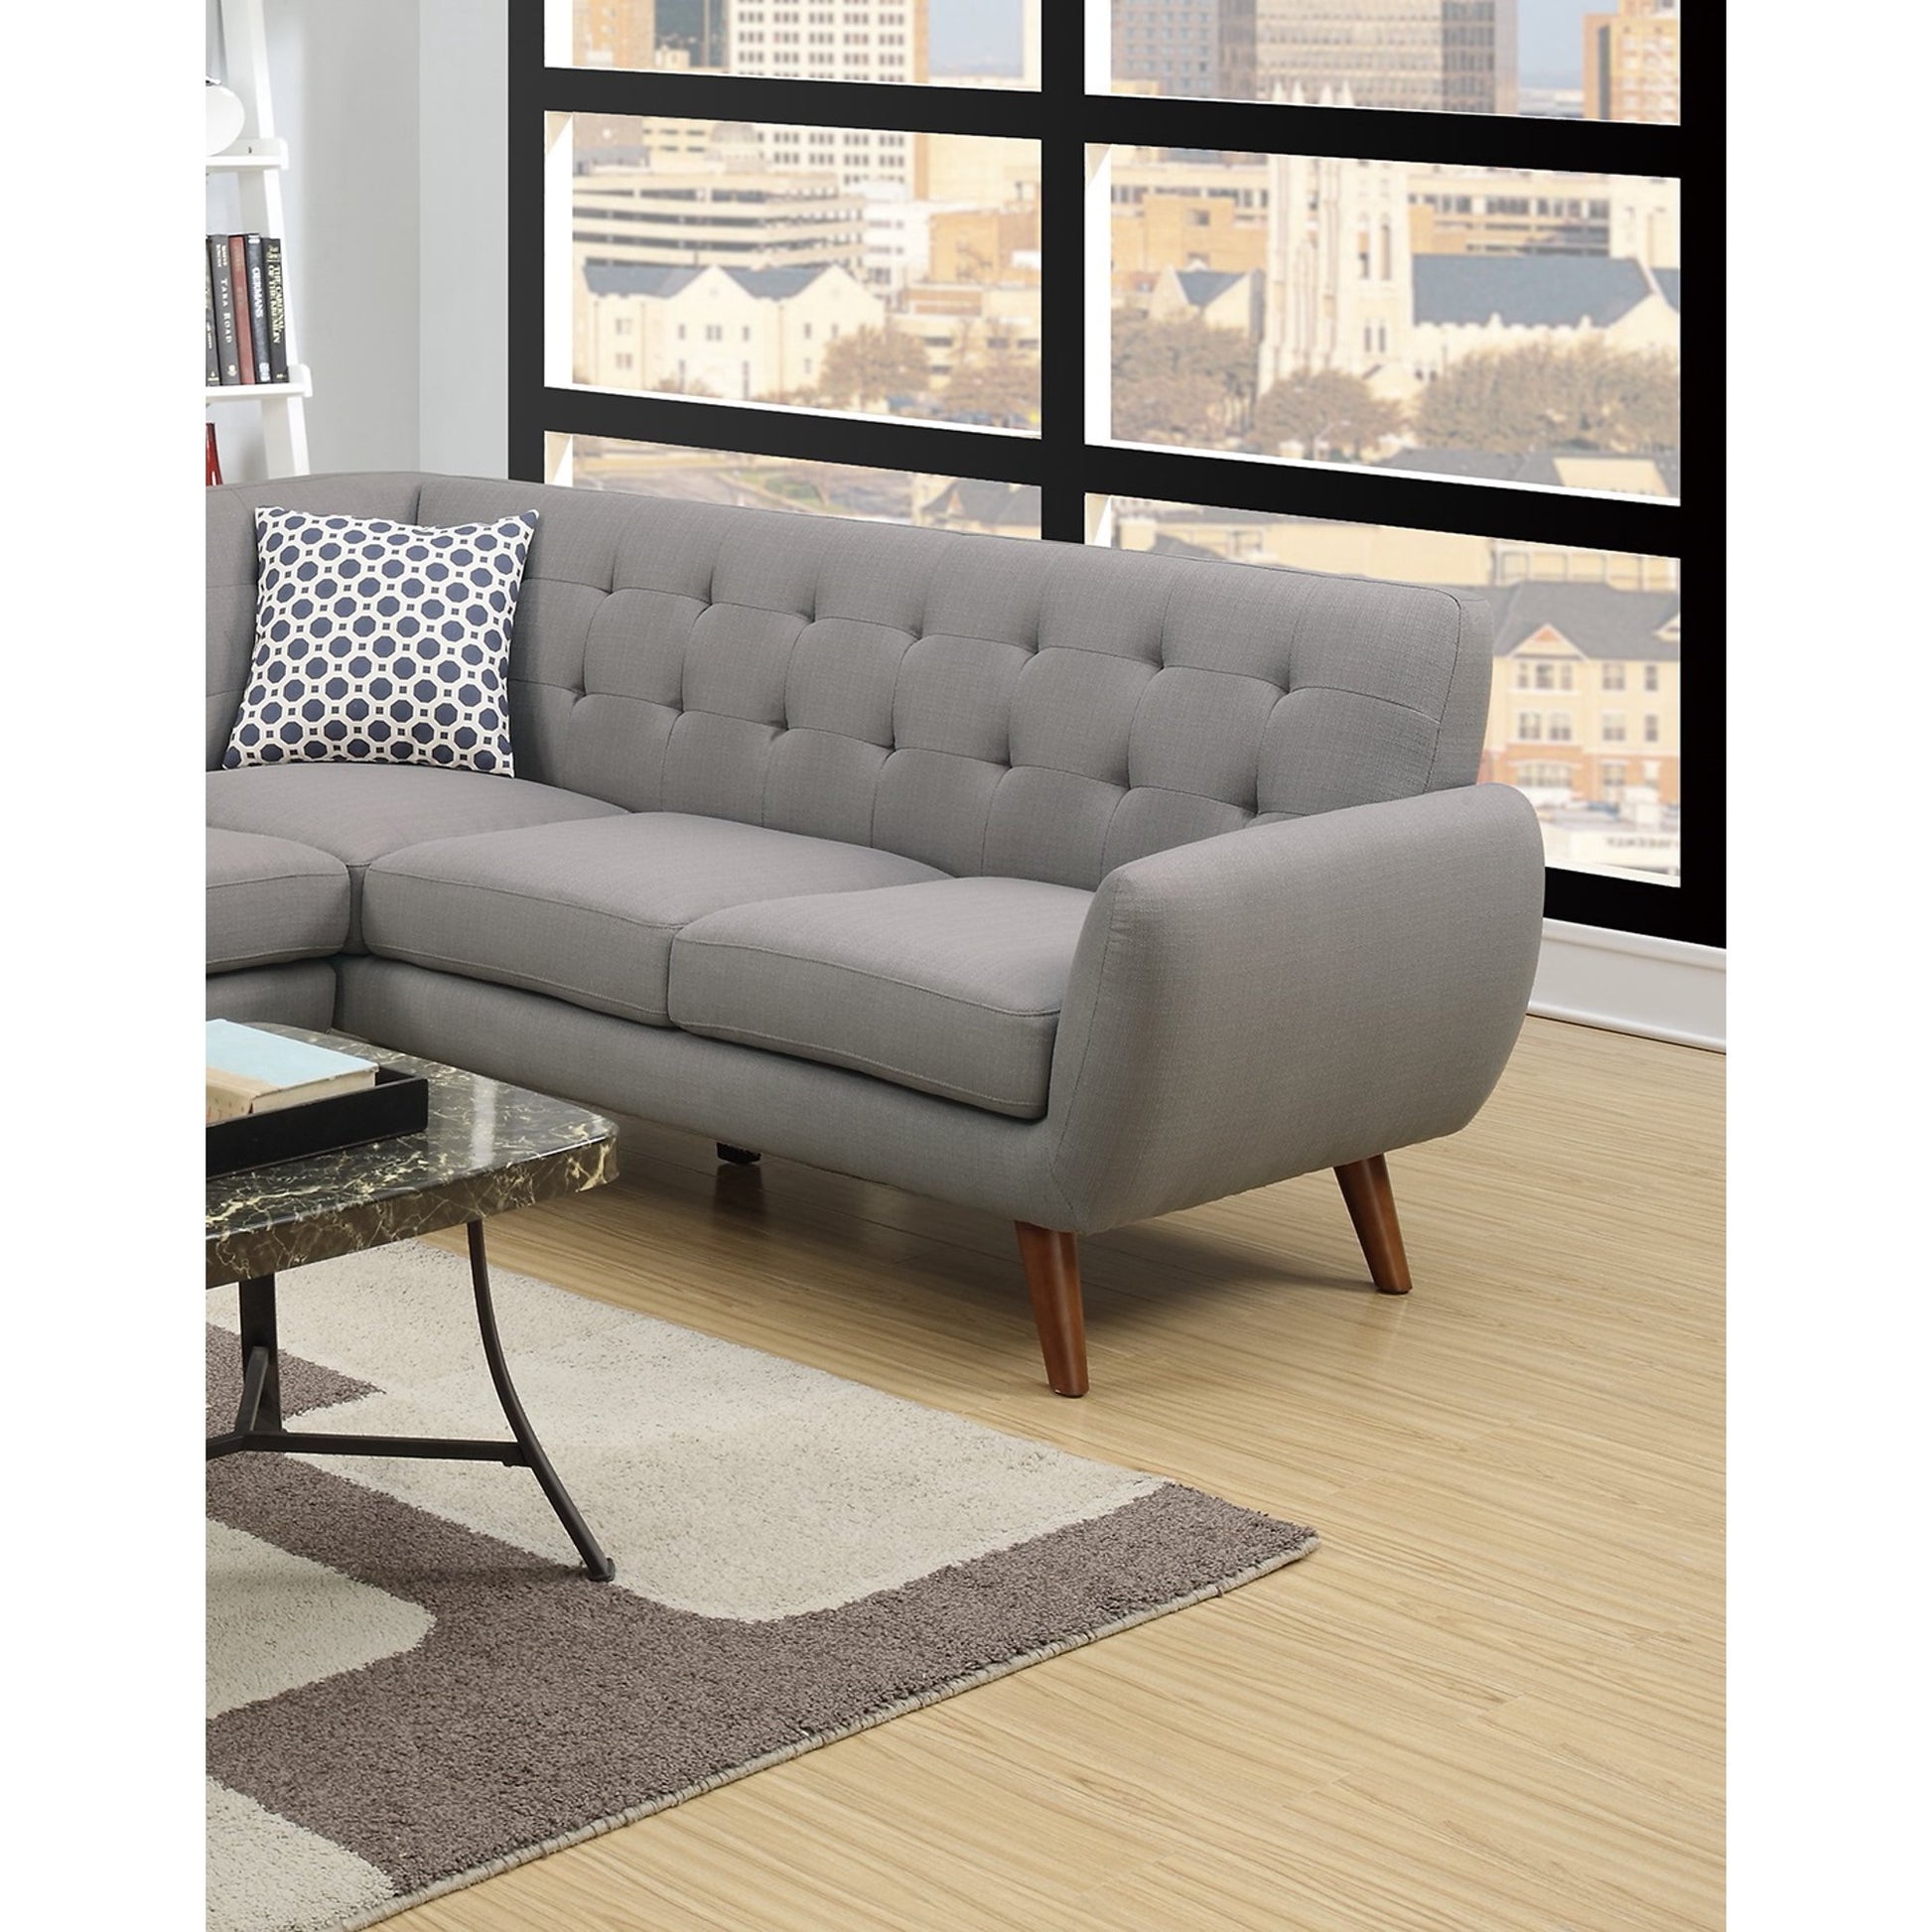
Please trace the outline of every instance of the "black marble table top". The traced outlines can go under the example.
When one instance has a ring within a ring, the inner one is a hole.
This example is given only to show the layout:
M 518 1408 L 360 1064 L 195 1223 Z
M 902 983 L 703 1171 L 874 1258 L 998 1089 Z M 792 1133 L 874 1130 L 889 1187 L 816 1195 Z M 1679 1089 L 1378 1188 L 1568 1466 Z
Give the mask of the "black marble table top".
M 336 1034 L 267 1023 L 252 1023 L 274 1033 L 371 1058 L 430 1079 L 429 1121 L 426 1131 L 215 1177 L 207 1180 L 207 1287 L 261 1276 L 411 1237 L 605 1183 L 617 1173 L 617 1130 L 611 1121 L 581 1106 Z

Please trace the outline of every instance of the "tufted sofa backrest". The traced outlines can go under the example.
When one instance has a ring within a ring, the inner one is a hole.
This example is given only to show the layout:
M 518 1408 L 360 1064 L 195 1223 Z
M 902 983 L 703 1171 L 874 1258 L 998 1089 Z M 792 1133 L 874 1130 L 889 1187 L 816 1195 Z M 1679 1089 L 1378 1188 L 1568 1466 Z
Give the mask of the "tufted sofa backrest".
M 252 624 L 252 507 L 270 502 L 447 525 L 539 509 L 512 645 L 512 736 L 517 773 L 637 809 L 702 813 L 890 849 L 958 875 L 1003 874 L 1088 888 L 1129 859 L 1242 826 L 1473 782 L 1490 684 L 1488 607 L 1445 591 L 1297 572 L 600 492 L 441 477 L 343 477 L 210 492 L 209 764 L 217 762 L 246 668 Z

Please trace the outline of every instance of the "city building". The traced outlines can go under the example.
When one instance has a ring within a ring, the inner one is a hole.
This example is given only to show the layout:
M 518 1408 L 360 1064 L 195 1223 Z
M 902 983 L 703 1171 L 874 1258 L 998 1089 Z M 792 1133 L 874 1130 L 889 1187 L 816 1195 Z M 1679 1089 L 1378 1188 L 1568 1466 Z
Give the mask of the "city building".
M 720 124 L 710 117 L 620 116 L 581 111 L 572 116 L 573 170 L 580 175 L 615 168 L 645 168 L 704 167 L 712 158 Z M 745 157 L 757 165 L 756 147 L 744 151 Z
M 656 17 L 666 0 L 573 0 L 573 59 L 577 66 L 639 69 L 655 66 Z
M 866 203 L 844 190 L 835 173 L 783 173 L 763 166 L 751 129 L 727 122 L 710 130 L 704 157 L 676 154 L 670 166 L 610 167 L 579 174 L 573 185 L 573 239 L 578 264 L 614 263 L 759 268 L 837 264 L 862 273 L 867 245 Z
M 913 201 L 901 185 L 870 184 L 861 189 L 865 222 L 864 281 L 888 300 L 898 297 L 909 282 L 927 278 L 931 259 L 931 224 L 935 213 L 959 210 L 962 205 Z
M 1116 277 L 1146 276 L 1167 268 L 1242 272 L 1263 268 L 1267 259 L 1269 173 L 1264 157 L 1200 156 L 1118 146 L 1112 153 L 1110 196 L 1113 269 Z
M 1418 255 L 1412 261 L 1413 308 L 1399 352 L 1417 379 L 1427 379 L 1470 352 L 1545 344 L 1565 347 L 1591 337 L 1617 349 L 1678 351 L 1681 334 L 1676 277 L 1658 277 L 1636 260 L 1609 257 Z
M 1036 141 L 1008 137 L 931 136 L 923 139 L 923 175 L 927 199 L 987 207 L 1002 207 L 1023 202 L 1038 203 L 1041 171 L 1040 148 Z
M 928 0 L 728 0 L 726 29 L 731 71 L 738 74 L 848 81 L 922 83 L 929 79 Z M 768 165 L 780 169 L 832 170 L 849 190 L 867 181 L 899 184 L 915 199 L 953 199 L 928 189 L 923 170 L 926 142 L 917 135 L 872 129 L 772 126 L 759 129 Z
M 1584 116 L 1587 119 L 1676 123 L 1681 119 L 1679 31 L 1681 0 L 1617 0 L 1616 12 L 1587 13 L 1584 23 Z
M 1040 279 L 1040 210 L 1036 201 L 1000 207 L 952 205 L 933 214 L 930 225 L 930 278 L 937 282 L 1036 285 Z
M 1412 242 L 1417 254 L 1563 255 L 1628 257 L 1662 270 L 1680 267 L 1680 188 L 1676 179 L 1411 165 L 1409 172 Z
M 1122 90 L 1183 96 L 1252 99 L 1256 97 L 1256 0 L 1113 0 L 1112 72 L 1115 85 Z
M 659 57 L 673 55 L 693 69 L 723 69 L 727 65 L 727 0 L 655 0 L 655 41 Z
M 1619 349 L 1677 351 L 1680 339 L 1679 275 L 1631 256 L 1544 254 L 1430 253 L 1414 246 L 1413 182 L 1405 163 L 1281 155 L 1271 159 L 1265 308 L 1257 394 L 1296 372 L 1337 369 L 1367 378 L 1386 396 L 1404 398 L 1471 351 L 1597 340 Z M 1425 208 L 1424 228 L 1432 228 L 1436 210 Z
M 1241 331 L 1252 340 L 1260 337 L 1263 317 L 1264 285 L 1260 271 L 1236 272 L 1204 270 L 1177 271 L 1171 266 L 1158 272 L 1147 301 L 1147 315 L 1156 323 L 1196 318 L 1211 327 Z
M 713 266 L 700 268 L 602 262 L 586 267 L 586 296 L 577 308 L 576 379 L 603 387 L 663 389 L 709 394 L 733 400 L 800 399 L 816 385 L 827 345 L 844 335 L 885 326 L 885 304 L 844 266 L 752 269 Z
M 891 327 L 917 339 L 925 351 L 934 388 L 942 390 L 958 367 L 970 360 L 1012 357 L 1036 364 L 1040 350 L 1041 292 L 1036 274 L 1031 283 L 994 285 L 930 281 L 908 285 L 901 308 L 894 313 Z
M 1407 170 L 1397 163 L 1297 155 L 1271 157 L 1264 334 L 1261 345 L 1257 395 L 1297 372 L 1338 369 L 1367 377 L 1382 373 L 1399 394 L 1412 385 L 1400 377 L 1416 316 Z
M 1677 807 L 1680 799 L 1680 597 L 1675 590 L 1628 591 L 1605 584 L 1527 582 L 1493 594 L 1496 659 L 1482 776 L 1519 786 L 1542 806 Z M 1624 828 L 1627 835 L 1666 841 L 1665 827 L 1639 824 Z M 1596 862 L 1641 866 L 1634 856 Z M 1659 842 L 1646 848 L 1656 857 L 1666 848 Z
M 1680 266 L 1679 184 L 1673 179 L 1410 164 L 1407 170 L 1410 245 L 1415 254 L 1534 255 L 1627 256 L 1660 271 Z M 1267 158 L 1242 154 L 1206 155 L 1117 146 L 1111 155 L 1112 263 L 1119 295 L 1167 268 L 1237 273 L 1266 266 L 1272 175 Z
M 1277 88 L 1311 99 L 1330 98 L 1363 107 L 1514 114 L 1518 107 L 1517 0 L 1256 0 L 1255 55 L 1257 91 L 1266 98 Z

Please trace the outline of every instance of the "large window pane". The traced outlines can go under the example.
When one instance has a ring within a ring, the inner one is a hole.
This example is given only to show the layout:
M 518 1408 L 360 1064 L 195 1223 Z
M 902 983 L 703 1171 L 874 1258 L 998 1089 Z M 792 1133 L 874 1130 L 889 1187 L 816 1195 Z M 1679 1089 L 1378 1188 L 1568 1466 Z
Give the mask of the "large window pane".
M 1680 705 L 1679 563 L 1672 559 L 1130 498 L 1092 499 L 1089 521 L 1098 541 L 1119 547 L 1438 585 L 1484 594 L 1493 610 L 1496 657 L 1480 777 L 1519 786 L 1537 807 L 1551 866 L 1674 886 L 1680 879 Z
M 593 385 L 945 420 L 1016 430 L 1036 429 L 1039 401 L 1040 295 L 1039 155 L 1037 142 L 892 131 L 578 115 L 573 131 L 573 379 Z
M 1039 0 L 572 0 L 571 59 L 576 66 L 635 69 L 666 69 L 775 77 L 1037 88 Z
M 1247 99 L 1276 97 L 1364 107 L 1676 123 L 1679 119 L 1679 0 L 1113 0 L 1112 73 L 1116 91 Z
M 1040 530 L 1040 501 L 1037 487 L 806 460 L 769 457 L 581 435 L 569 439 L 568 462 L 557 472 L 576 486 L 702 501 L 1036 538 Z
M 1574 489 L 1677 496 L 1680 303 L 1678 186 L 1673 180 L 1310 157 L 1115 148 L 1110 159 L 1113 331 L 1112 435 L 1120 440 Z

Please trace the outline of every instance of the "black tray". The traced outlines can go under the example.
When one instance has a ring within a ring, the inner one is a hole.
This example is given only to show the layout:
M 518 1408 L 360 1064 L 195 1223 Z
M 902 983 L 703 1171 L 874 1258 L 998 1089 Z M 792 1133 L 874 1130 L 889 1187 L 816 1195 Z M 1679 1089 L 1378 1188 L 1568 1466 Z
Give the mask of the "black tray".
M 207 1128 L 207 1173 L 208 1178 L 424 1130 L 428 1121 L 429 1082 L 426 1077 L 379 1064 L 373 1087 L 326 1099 L 210 1124 Z

